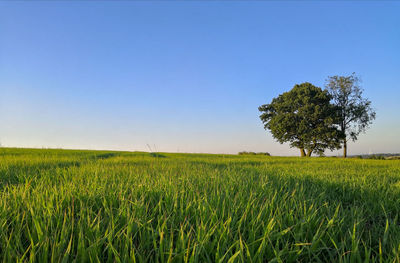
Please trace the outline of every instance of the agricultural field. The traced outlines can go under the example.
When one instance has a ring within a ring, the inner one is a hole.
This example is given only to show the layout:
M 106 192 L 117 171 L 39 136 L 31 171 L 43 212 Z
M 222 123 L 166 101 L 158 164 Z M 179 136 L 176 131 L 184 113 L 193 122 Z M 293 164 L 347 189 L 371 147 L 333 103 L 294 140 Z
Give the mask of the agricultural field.
M 400 160 L 376 160 L 325 158 L 307 158 L 236 155 L 180 154 L 157 153 L 22 149 L 0 148 L 0 262 L 257 262 L 400 262 Z

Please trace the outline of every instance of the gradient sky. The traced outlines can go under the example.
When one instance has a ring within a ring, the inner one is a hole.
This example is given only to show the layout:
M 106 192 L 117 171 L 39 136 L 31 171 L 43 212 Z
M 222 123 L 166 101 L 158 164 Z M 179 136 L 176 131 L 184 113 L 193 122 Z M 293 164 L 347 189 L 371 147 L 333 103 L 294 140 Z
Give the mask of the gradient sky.
M 294 2 L 182 1 L 159 2 L 129 1 L 15 2 L 0 2 L 0 141 L 3 146 L 30 147 L 48 147 L 129 150 L 149 150 L 147 144 L 156 151 L 182 152 L 236 153 L 240 151 L 267 151 L 275 155 L 298 155 L 298 150 L 279 144 L 265 131 L 259 118 L 258 106 L 270 102 L 272 98 L 292 88 L 294 84 L 308 81 L 322 88 L 328 75 L 346 75 L 355 72 L 362 77 L 365 96 L 371 100 L 378 116 L 370 130 L 355 143 L 349 145 L 349 154 L 388 152 L 400 152 L 400 1 L 382 2 L 363 1 L 347 2 L 306 1 Z

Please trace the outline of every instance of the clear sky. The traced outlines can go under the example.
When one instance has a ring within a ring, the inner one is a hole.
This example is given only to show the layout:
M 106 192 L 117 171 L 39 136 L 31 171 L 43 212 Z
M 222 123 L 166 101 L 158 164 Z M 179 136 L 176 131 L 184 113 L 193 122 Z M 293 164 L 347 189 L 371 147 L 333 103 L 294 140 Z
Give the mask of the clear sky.
M 349 154 L 376 152 L 400 152 L 400 1 L 379 1 L 332 2 L 322 1 L 279 2 L 267 1 L 242 2 L 238 1 L 162 1 L 156 2 L 134 1 L 71 1 L 15 2 L 0 2 L 0 140 L 3 146 L 81 148 L 127 150 L 148 150 L 147 143 L 153 150 L 175 152 L 236 153 L 240 151 L 267 151 L 275 155 L 298 155 L 298 151 L 274 141 L 270 134 L 264 130 L 259 117 L 258 106 L 270 102 L 272 98 L 292 88 L 294 84 L 308 81 L 322 88 L 328 75 L 357 73 L 363 80 L 364 94 L 372 101 L 378 117 L 370 129 L 354 144 L 349 145 Z

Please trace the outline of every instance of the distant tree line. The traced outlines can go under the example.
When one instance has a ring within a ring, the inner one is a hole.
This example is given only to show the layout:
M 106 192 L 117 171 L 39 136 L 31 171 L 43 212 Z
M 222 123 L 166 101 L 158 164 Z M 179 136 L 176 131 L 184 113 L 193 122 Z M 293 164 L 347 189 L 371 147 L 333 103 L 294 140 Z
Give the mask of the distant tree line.
M 371 159 L 388 160 L 400 160 L 400 153 L 379 153 L 375 154 L 370 154 L 358 155 L 348 156 L 350 157 L 360 159 Z
M 371 102 L 362 96 L 363 91 L 361 87 L 359 78 L 354 73 L 349 76 L 329 76 L 324 90 L 308 82 L 297 84 L 289 91 L 284 93 L 273 99 L 271 103 L 262 105 L 258 108 L 261 113 L 260 117 L 264 125 L 265 129 L 270 131 L 273 137 L 280 143 L 289 143 L 291 147 L 295 147 L 299 149 L 302 157 L 306 156 L 310 156 L 314 153 L 321 155 L 326 149 L 333 150 L 343 148 L 343 156 L 347 158 L 347 144 L 349 140 L 356 141 L 360 133 L 365 132 L 376 116 L 375 112 L 371 107 Z
M 258 155 L 271 156 L 270 153 L 266 152 L 253 152 L 241 151 L 243 152 L 239 152 L 238 155 Z

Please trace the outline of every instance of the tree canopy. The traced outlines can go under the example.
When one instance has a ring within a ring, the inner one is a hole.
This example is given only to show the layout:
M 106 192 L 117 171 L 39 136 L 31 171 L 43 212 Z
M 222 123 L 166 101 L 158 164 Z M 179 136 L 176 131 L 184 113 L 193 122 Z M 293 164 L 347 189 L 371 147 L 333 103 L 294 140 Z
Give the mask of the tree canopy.
M 300 84 L 296 84 L 293 89 L 280 95 L 272 100 L 271 104 L 264 104 L 258 108 L 261 113 L 260 118 L 264 124 L 264 128 L 269 130 L 277 141 L 281 143 L 289 142 L 290 146 L 299 148 L 302 156 L 311 156 L 312 153 L 321 153 L 326 149 L 336 149 L 340 148 L 340 143 L 343 138 L 342 132 L 337 128 L 338 120 L 337 116 L 338 108 L 330 103 L 332 97 L 328 92 L 307 82 Z
M 359 134 L 365 131 L 376 117 L 376 112 L 372 109 L 370 101 L 362 96 L 363 90 L 360 85 L 360 80 L 354 73 L 349 76 L 330 76 L 327 80 L 326 87 L 328 90 L 338 111 L 339 125 L 341 131 L 344 135 L 342 140 L 343 144 L 343 156 L 347 157 L 347 143 L 349 139 L 354 141 L 357 140 Z

